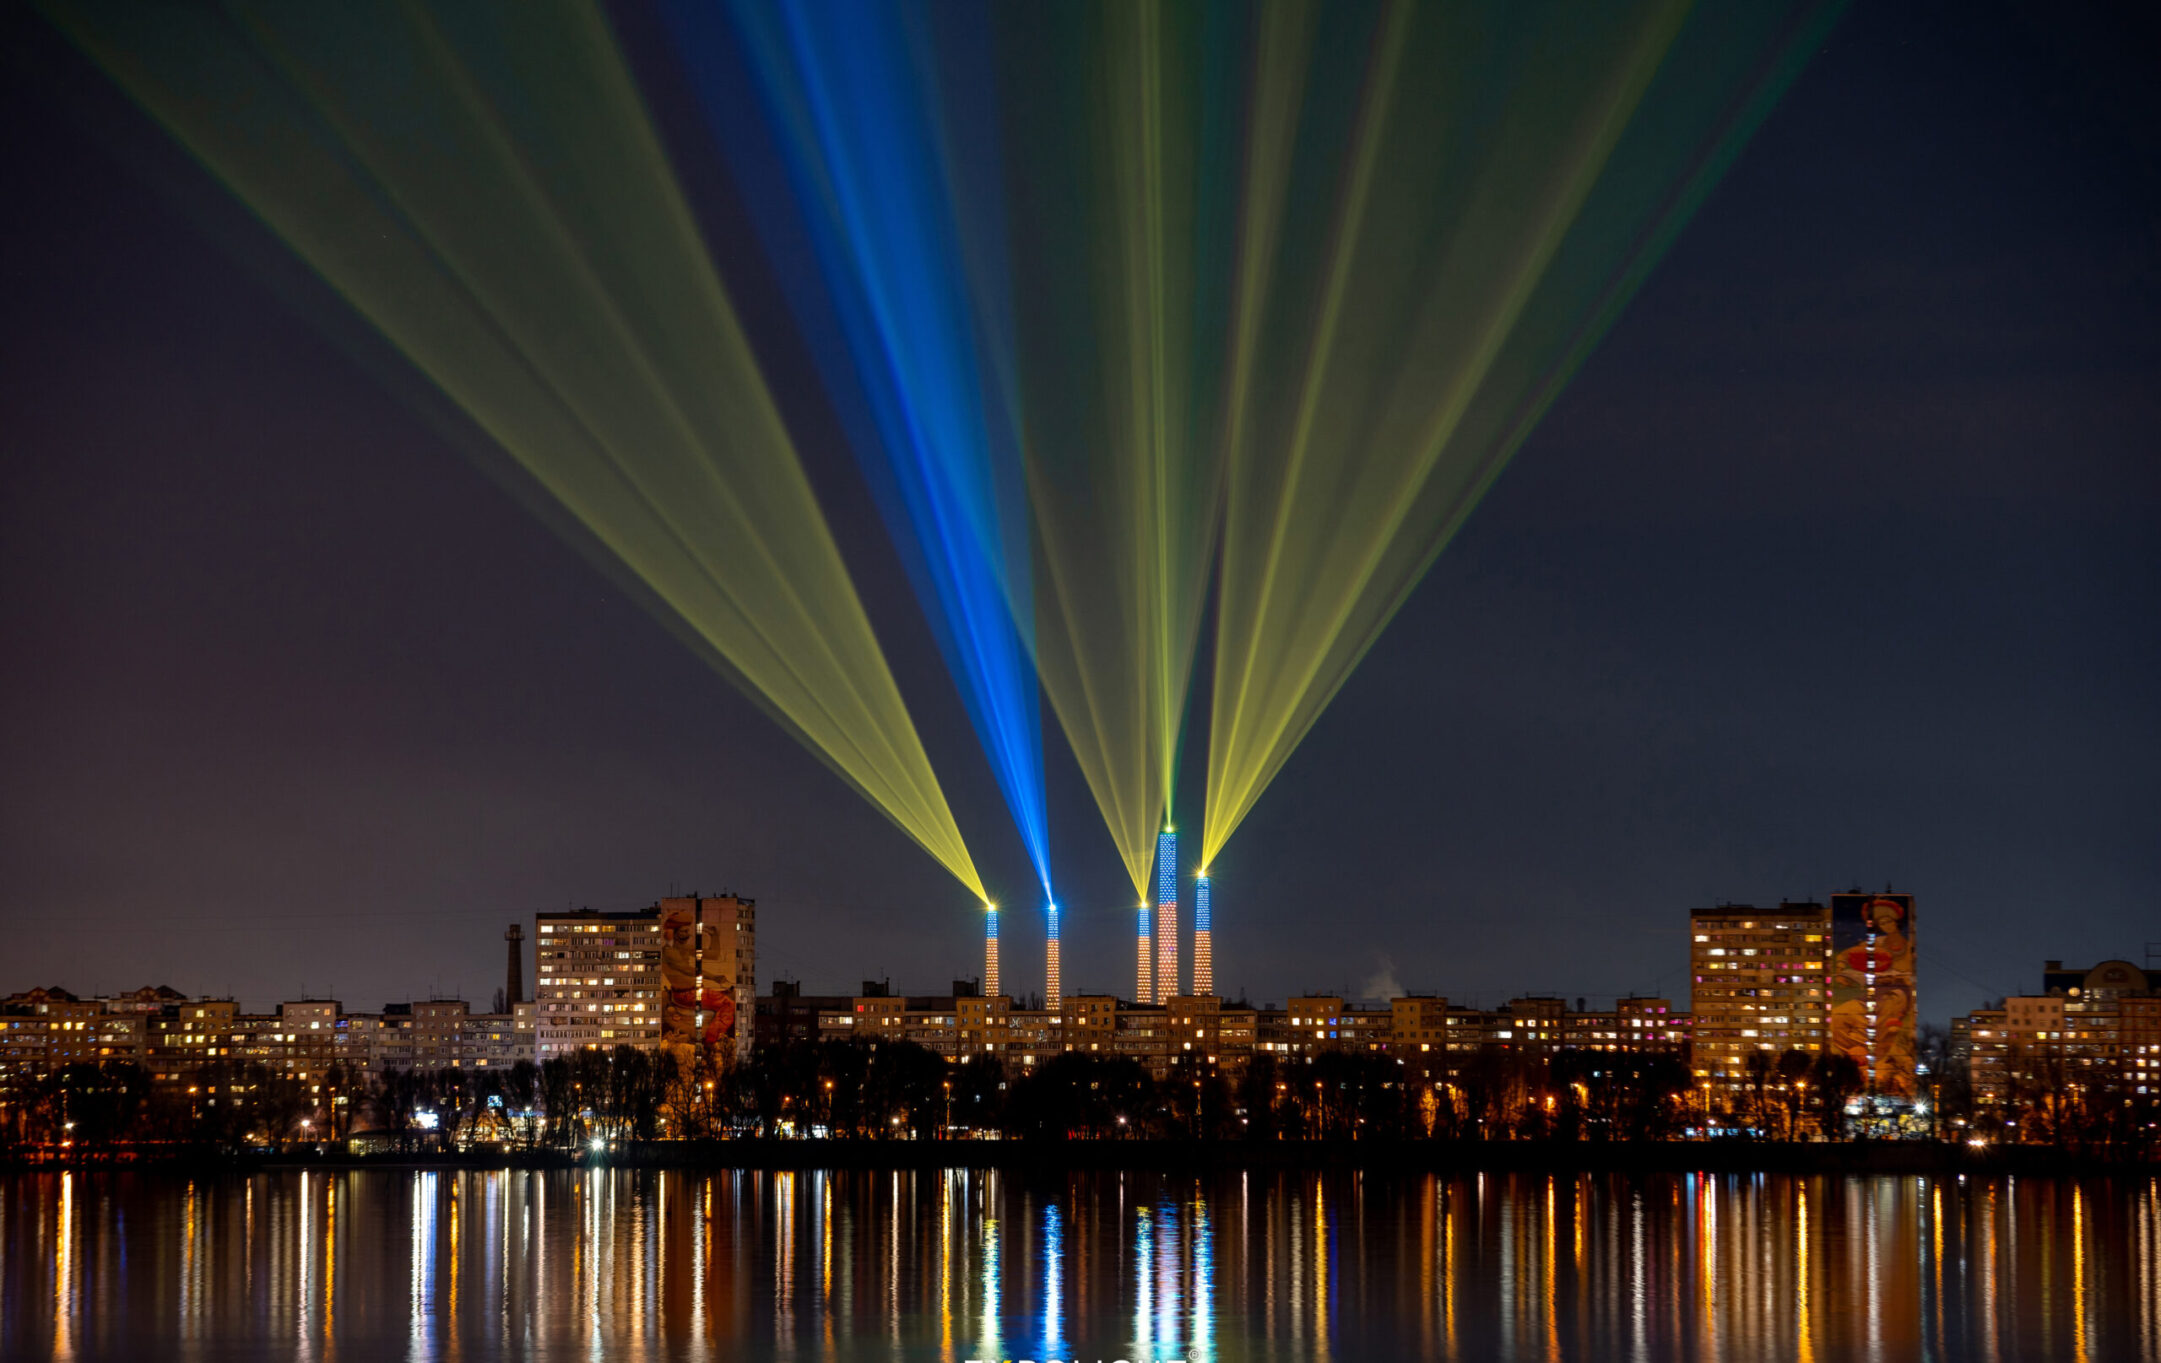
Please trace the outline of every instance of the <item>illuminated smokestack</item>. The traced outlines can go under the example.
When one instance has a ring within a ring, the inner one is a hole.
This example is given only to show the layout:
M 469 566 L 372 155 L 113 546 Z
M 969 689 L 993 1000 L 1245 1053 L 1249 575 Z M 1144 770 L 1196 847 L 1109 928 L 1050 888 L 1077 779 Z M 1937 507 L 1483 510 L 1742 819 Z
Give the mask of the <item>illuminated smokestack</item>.
M 1001 993 L 999 951 L 999 913 L 995 904 L 986 904 L 986 928 L 983 993 L 985 998 L 995 998 Z
M 1178 946 L 1177 848 L 1175 830 L 1167 825 L 1158 838 L 1157 897 L 1155 916 L 1156 957 L 1155 970 L 1156 1002 L 1165 1003 L 1178 994 Z
M 1136 1002 L 1146 1004 L 1155 1002 L 1154 984 L 1152 928 L 1153 916 L 1149 906 L 1144 903 L 1139 906 L 1138 914 Z
M 1047 1010 L 1056 1010 L 1061 1006 L 1062 994 L 1060 932 L 1060 909 L 1054 902 L 1047 906 L 1046 984 L 1045 1001 Z
M 1192 969 L 1194 994 L 1198 996 L 1213 995 L 1211 924 L 1211 882 L 1209 872 L 1204 869 L 1198 876 L 1196 888 Z

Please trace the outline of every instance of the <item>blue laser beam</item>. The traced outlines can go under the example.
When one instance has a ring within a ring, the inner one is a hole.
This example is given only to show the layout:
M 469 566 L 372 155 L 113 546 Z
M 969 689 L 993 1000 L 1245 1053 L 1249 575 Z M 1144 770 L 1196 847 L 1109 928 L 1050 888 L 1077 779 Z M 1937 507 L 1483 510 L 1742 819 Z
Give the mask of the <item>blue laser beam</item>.
M 666 8 L 693 83 L 734 165 L 751 183 L 747 204 L 902 559 L 1046 894 L 1051 892 L 1038 688 L 1033 659 L 1031 561 L 1003 288 L 1002 248 L 981 207 L 996 202 L 994 134 L 988 119 L 953 118 L 940 102 L 934 17 L 926 9 L 865 2 L 802 7 L 735 0 L 722 23 L 701 7 L 673 0 Z M 740 93 L 746 71 L 757 107 L 746 110 Z M 964 196 L 961 186 L 987 178 L 987 192 Z

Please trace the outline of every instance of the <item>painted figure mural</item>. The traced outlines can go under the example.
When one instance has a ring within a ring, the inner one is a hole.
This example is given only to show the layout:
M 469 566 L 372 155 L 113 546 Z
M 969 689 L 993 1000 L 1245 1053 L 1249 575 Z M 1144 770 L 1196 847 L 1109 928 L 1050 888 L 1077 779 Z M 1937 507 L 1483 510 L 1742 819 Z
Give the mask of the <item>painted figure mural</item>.
M 1881 893 L 1832 895 L 1833 954 L 1831 988 L 1830 1049 L 1853 1058 L 1870 1090 L 1887 1097 L 1917 1097 L 1915 1012 L 1914 903 L 1912 895 Z
M 662 1007 L 662 1043 L 672 1046 L 716 1048 L 735 1037 L 735 1003 L 732 973 L 717 961 L 712 963 L 718 971 L 707 970 L 699 948 L 699 926 L 693 912 L 685 906 L 669 909 L 662 923 L 661 971 L 664 997 Z

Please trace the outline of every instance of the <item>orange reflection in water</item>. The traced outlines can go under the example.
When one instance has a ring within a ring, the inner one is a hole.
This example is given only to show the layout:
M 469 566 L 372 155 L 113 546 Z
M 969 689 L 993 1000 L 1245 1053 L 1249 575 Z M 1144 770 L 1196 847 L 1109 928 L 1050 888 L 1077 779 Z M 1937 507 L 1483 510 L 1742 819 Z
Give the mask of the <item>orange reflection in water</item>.
M 2116 1358 L 2161 1362 L 2161 1189 L 2151 1180 L 1549 1176 L 1394 1177 L 1304 1173 L 987 1175 L 980 1171 L 795 1174 L 596 1171 L 268 1173 L 229 1181 L 86 1173 L 11 1175 L 0 1181 L 0 1338 L 9 1356 L 315 1358 L 488 1359 L 544 1353 L 615 1358 L 1060 1357 L 1567 1359 Z

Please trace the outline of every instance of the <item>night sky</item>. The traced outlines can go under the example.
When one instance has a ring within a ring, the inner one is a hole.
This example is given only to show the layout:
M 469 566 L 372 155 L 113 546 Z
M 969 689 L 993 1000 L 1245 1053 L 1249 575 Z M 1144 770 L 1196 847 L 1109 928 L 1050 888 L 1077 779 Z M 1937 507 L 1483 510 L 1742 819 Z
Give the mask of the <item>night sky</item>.
M 1493 1006 L 1518 993 L 1687 995 L 1685 909 L 1892 885 L 1915 893 L 1924 1020 L 2038 986 L 2041 959 L 2139 958 L 2161 935 L 2161 121 L 2154 22 L 2058 6 L 1859 4 L 1838 29 L 1216 862 L 1217 982 L 1258 1002 L 1303 992 L 1426 989 Z M 51 983 L 86 993 L 162 983 L 263 1008 L 307 990 L 357 1009 L 444 993 L 486 1002 L 501 979 L 505 924 L 566 905 L 629 910 L 672 891 L 741 892 L 760 903 L 758 975 L 843 993 L 878 975 L 919 993 L 980 969 L 980 917 L 965 890 L 480 470 L 441 403 L 132 107 L 37 21 L 10 10 L 0 234 L 0 993 Z M 887 650 L 985 879 L 1025 903 L 1028 862 L 881 526 L 800 371 L 775 373 Z M 1069 990 L 1132 991 L 1131 887 L 1056 729 L 1046 739 Z M 1040 920 L 1006 914 L 1007 989 L 1041 989 Z M 1193 736 L 1177 813 L 1197 824 L 1202 742 Z

